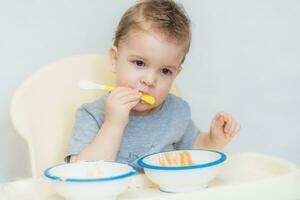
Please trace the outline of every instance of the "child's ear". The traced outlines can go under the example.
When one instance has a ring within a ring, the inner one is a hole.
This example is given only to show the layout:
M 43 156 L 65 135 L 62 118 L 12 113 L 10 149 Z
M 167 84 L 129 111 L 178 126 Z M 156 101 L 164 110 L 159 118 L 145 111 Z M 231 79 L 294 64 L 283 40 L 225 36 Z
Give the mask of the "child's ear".
M 176 75 L 177 77 L 179 75 L 182 69 L 182 66 L 180 65 L 177 70 Z
M 113 73 L 116 73 L 116 65 L 117 61 L 118 51 L 117 47 L 114 46 L 110 48 L 109 51 L 109 60 L 111 65 L 111 69 Z

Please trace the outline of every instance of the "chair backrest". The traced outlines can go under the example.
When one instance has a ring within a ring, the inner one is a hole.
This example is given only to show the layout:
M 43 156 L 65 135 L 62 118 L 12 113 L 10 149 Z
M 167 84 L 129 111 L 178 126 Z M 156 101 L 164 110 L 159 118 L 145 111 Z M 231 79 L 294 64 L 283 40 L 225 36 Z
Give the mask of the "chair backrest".
M 98 91 L 87 91 L 78 89 L 78 81 L 82 79 L 91 80 L 103 84 L 114 85 L 115 79 L 114 74 L 110 72 L 108 60 L 106 55 L 89 54 L 87 55 L 81 55 L 63 59 L 48 65 L 42 68 L 32 75 L 19 86 L 14 95 L 12 100 L 10 113 L 12 122 L 17 132 L 27 143 L 29 148 L 31 169 L 33 178 L 42 177 L 42 172 L 49 166 L 63 162 L 63 158 L 67 148 L 70 139 L 75 117 L 75 111 L 81 104 L 92 101 L 105 93 Z M 178 94 L 178 89 L 172 87 L 172 93 Z

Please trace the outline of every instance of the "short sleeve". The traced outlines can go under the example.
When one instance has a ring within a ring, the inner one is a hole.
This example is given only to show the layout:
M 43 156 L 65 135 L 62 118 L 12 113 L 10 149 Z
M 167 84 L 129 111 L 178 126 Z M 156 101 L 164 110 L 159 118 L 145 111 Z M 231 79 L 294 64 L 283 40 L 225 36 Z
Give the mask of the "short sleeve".
M 78 155 L 85 147 L 86 146 L 93 141 L 97 134 L 100 128 L 100 126 L 98 122 L 88 110 L 82 106 L 76 111 L 75 122 L 72 133 L 71 139 L 65 157 L 65 162 L 69 162 L 70 156 L 73 155 Z M 103 120 L 104 116 L 103 118 L 102 116 L 102 122 Z
M 192 149 L 192 145 L 194 144 L 194 140 L 195 141 L 199 131 L 192 120 L 190 120 L 186 129 L 183 136 L 182 137 L 180 141 L 177 145 L 177 149 Z

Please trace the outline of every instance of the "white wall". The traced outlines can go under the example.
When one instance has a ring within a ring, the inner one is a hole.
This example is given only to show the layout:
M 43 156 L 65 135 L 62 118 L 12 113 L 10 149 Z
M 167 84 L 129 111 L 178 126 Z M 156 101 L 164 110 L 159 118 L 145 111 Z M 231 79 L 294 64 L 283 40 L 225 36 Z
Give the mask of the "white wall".
M 193 22 L 193 43 L 182 73 L 177 82 L 183 91 L 183 96 L 191 105 L 195 122 L 203 130 L 208 130 L 211 119 L 216 112 L 222 110 L 232 113 L 242 123 L 242 129 L 240 133 L 225 150 L 226 152 L 251 151 L 275 155 L 300 164 L 299 129 L 298 124 L 300 109 L 299 105 L 300 65 L 300 2 L 296 0 L 229 0 L 225 1 L 217 0 L 204 0 L 198 1 L 182 0 Z M 15 133 L 9 120 L 9 105 L 11 97 L 16 87 L 33 72 L 48 63 L 58 59 L 76 54 L 106 52 L 112 41 L 112 36 L 120 16 L 134 0 L 120 1 L 115 0 L 107 1 L 92 0 L 88 1 L 72 0 L 30 0 L 24 1 L 0 0 L 0 94 L 1 98 L 0 111 L 0 121 L 0 181 L 13 180 L 30 175 L 28 157 L 28 151 L 26 145 Z

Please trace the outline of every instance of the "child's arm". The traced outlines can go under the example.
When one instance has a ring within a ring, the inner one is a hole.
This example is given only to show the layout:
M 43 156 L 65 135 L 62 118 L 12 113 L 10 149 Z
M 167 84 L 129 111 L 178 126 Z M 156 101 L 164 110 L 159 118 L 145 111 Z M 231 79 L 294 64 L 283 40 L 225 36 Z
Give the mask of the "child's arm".
M 240 125 L 239 124 L 233 117 L 226 113 L 222 112 L 218 113 L 217 113 L 213 120 L 211 124 L 210 131 L 209 133 L 202 133 L 197 136 L 195 143 L 194 142 L 193 148 L 201 148 L 215 150 L 220 150 L 224 148 L 231 140 L 237 133 L 240 129 Z
M 112 161 L 116 159 L 116 158 L 123 135 L 124 130 L 128 122 L 129 115 L 130 111 L 139 101 L 142 94 L 135 90 L 129 88 L 119 87 L 114 89 L 107 99 L 105 107 L 105 118 L 103 123 L 98 133 L 93 141 L 82 150 L 78 156 L 72 156 L 70 161 L 85 160 L 108 160 Z
M 114 161 L 116 157 L 123 134 L 123 128 L 116 127 L 108 125 L 104 123 L 103 124 L 94 140 L 81 151 L 76 160 L 103 160 Z

